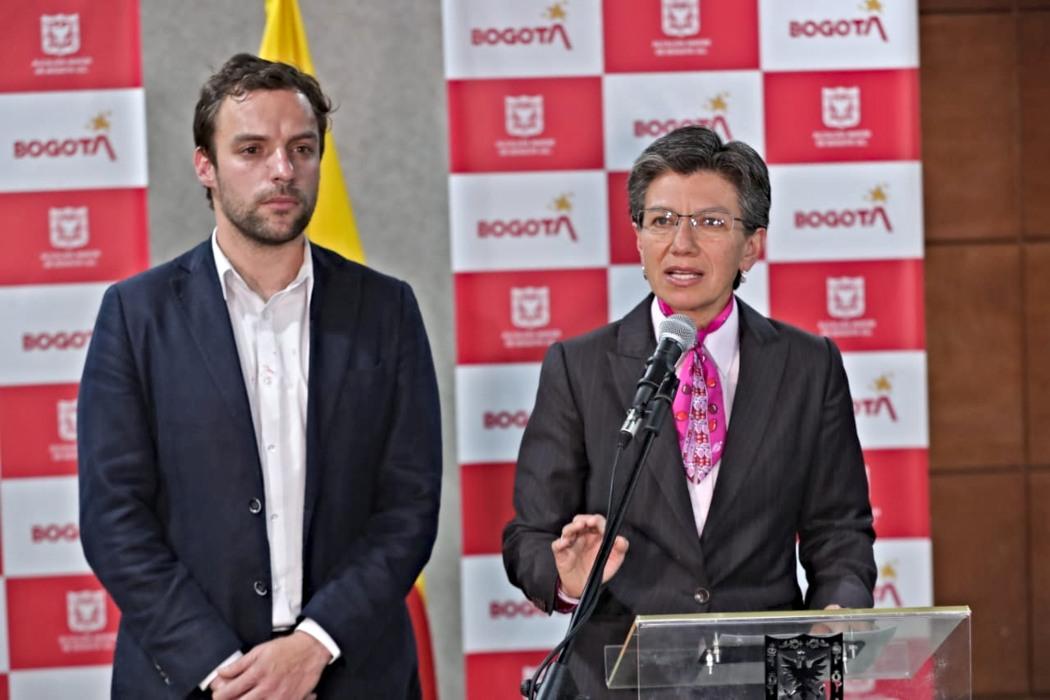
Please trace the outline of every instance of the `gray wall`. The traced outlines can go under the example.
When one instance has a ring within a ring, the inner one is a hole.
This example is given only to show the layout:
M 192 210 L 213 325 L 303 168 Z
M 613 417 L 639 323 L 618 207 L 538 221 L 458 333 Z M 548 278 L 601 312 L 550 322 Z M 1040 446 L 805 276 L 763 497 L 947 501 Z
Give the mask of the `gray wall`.
M 434 351 L 442 397 L 442 416 L 445 429 L 445 476 L 438 542 L 426 574 L 441 696 L 446 700 L 464 696 L 460 622 L 459 575 L 460 530 L 459 483 L 453 440 L 453 327 L 447 205 L 446 111 L 442 62 L 440 4 L 437 0 L 390 0 L 369 3 L 332 0 L 300 0 L 318 78 L 339 109 L 334 114 L 334 136 L 369 265 L 409 281 L 418 295 Z M 142 0 L 142 42 L 149 142 L 149 221 L 153 264 L 167 260 L 210 234 L 214 220 L 192 171 L 191 116 L 201 82 L 234 52 L 257 52 L 264 24 L 264 0 L 217 2 L 213 0 Z

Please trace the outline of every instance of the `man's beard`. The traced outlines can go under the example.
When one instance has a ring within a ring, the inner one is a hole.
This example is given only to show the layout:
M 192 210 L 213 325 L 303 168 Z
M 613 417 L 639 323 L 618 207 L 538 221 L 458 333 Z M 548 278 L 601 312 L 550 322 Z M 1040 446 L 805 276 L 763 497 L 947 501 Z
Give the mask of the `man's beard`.
M 221 189 L 217 188 L 216 195 L 228 220 L 249 240 L 260 245 L 277 247 L 294 240 L 300 236 L 310 221 L 316 204 L 316 197 L 311 200 L 299 189 L 289 186 L 272 190 L 256 197 L 251 205 L 229 200 L 223 196 Z M 264 200 L 278 196 L 283 197 L 293 197 L 299 202 L 301 209 L 298 215 L 286 225 L 274 226 L 272 221 L 263 216 L 260 211 Z

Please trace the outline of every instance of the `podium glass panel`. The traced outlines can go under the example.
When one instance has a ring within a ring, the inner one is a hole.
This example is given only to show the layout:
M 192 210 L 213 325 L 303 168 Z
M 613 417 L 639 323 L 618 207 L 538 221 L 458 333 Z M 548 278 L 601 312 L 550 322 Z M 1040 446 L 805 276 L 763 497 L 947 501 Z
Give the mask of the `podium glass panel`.
M 606 684 L 612 689 L 637 689 L 639 698 L 844 698 L 953 699 L 971 697 L 970 611 L 966 606 L 931 608 L 865 609 L 681 615 L 638 616 L 623 646 L 605 647 Z

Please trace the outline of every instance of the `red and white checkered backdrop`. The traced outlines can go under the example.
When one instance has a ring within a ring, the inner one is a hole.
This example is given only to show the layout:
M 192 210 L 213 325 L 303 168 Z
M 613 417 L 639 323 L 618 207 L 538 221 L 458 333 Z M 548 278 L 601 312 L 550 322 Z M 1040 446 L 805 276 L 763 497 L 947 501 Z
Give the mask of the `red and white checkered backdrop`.
M 767 254 L 740 290 L 743 299 L 765 314 L 833 338 L 843 351 L 871 485 L 879 576 L 875 594 L 878 606 L 919 606 L 932 604 L 927 473 L 928 434 L 923 293 L 922 200 L 918 105 L 918 13 L 915 0 L 515 0 L 444 0 L 444 42 L 449 118 L 450 165 L 449 194 L 457 328 L 456 429 L 462 488 L 462 600 L 468 695 L 472 698 L 516 698 L 518 684 L 563 634 L 566 618 L 543 615 L 507 582 L 500 555 L 500 532 L 512 513 L 511 492 L 517 448 L 534 398 L 540 361 L 548 345 L 618 319 L 647 293 L 629 220 L 625 184 L 632 160 L 654 139 L 681 125 L 701 124 L 755 147 L 770 165 L 773 197 Z M 892 686 L 869 684 L 853 692 L 890 693 Z
M 108 283 L 144 269 L 148 263 L 146 140 L 139 35 L 139 4 L 135 0 L 6 2 L 0 41 L 0 225 L 5 241 L 0 263 L 0 556 L 0 699 L 108 698 L 111 662 L 119 614 L 87 567 L 79 544 L 76 475 L 76 397 L 82 364 L 101 296 Z

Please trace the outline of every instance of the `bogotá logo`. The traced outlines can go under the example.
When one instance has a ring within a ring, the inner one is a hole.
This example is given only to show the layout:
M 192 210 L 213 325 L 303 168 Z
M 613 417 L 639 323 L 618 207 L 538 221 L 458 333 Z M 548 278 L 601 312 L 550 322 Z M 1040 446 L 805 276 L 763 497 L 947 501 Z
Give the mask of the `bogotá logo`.
M 545 127 L 545 111 L 544 95 L 504 95 L 504 130 L 509 138 L 497 140 L 495 144 L 497 152 L 501 157 L 550 156 L 556 144 L 556 138 L 543 135 Z
M 76 207 L 53 207 L 49 209 L 49 235 L 51 246 L 56 249 L 73 249 L 85 247 L 90 240 L 88 209 L 85 205 Z
M 77 460 L 77 448 L 76 444 L 77 430 L 77 398 L 72 399 L 58 399 L 55 406 L 58 442 L 52 442 L 48 446 L 48 453 L 52 462 L 68 462 Z
M 867 388 L 874 393 L 860 396 L 853 399 L 854 410 L 855 416 L 873 418 L 885 416 L 892 422 L 898 422 L 898 416 L 892 398 L 893 386 L 891 380 L 892 375 L 885 373 L 877 377 L 873 381 Z
M 791 20 L 788 25 L 789 36 L 793 39 L 856 37 L 878 36 L 883 43 L 888 42 L 888 37 L 880 17 L 883 8 L 880 0 L 866 0 L 860 4 L 858 9 L 865 14 L 860 16 L 828 18 L 810 18 L 802 20 Z
M 108 135 L 111 128 L 110 118 L 112 113 L 108 111 L 103 111 L 90 118 L 86 126 L 89 136 L 42 139 L 18 140 L 14 142 L 14 159 L 33 158 L 65 158 L 81 156 L 94 157 L 101 151 L 107 155 L 110 161 L 115 161 L 117 156 Z
M 877 319 L 865 318 L 866 306 L 866 279 L 862 276 L 850 276 L 848 277 L 827 277 L 826 282 L 826 311 L 829 317 L 817 321 L 818 331 L 822 334 L 832 338 L 871 338 L 877 329 Z
M 40 14 L 40 51 L 42 55 L 33 58 L 30 65 L 35 76 L 83 75 L 87 74 L 93 63 L 93 56 L 81 54 L 82 47 L 80 19 L 79 12 L 69 14 Z
M 520 96 L 505 96 L 504 103 L 505 129 L 508 135 L 523 138 L 540 135 L 544 129 L 544 102 L 543 95 L 522 95 Z
M 841 86 L 822 86 L 821 91 L 821 116 L 823 129 L 813 130 L 812 135 L 814 146 L 820 148 L 867 147 L 872 137 L 871 129 L 859 128 L 862 120 L 862 92 L 859 85 Z
M 837 129 L 847 129 L 858 125 L 861 120 L 861 95 L 860 88 L 856 86 L 849 87 L 822 87 L 822 120 L 825 127 Z
M 82 590 L 80 591 L 67 591 L 66 599 L 67 609 L 67 625 L 69 634 L 59 634 L 58 641 L 60 650 L 65 654 L 105 651 L 112 651 L 115 645 L 116 632 L 106 631 L 107 623 L 106 598 L 102 590 Z
M 855 228 L 875 228 L 880 227 L 888 233 L 893 233 L 893 227 L 885 207 L 888 200 L 888 185 L 883 183 L 875 186 L 864 195 L 863 199 L 869 206 L 840 209 L 798 211 L 794 212 L 794 224 L 796 229 Z
M 69 442 L 75 441 L 77 437 L 77 399 L 68 400 L 60 399 L 56 403 L 56 411 L 58 435 L 61 440 Z
M 700 36 L 702 26 L 701 17 L 701 0 L 661 0 L 661 21 L 660 26 L 662 37 L 651 39 L 651 49 L 653 56 L 660 58 L 677 58 L 707 55 L 712 47 L 712 38 Z
M 850 319 L 862 316 L 865 310 L 865 277 L 829 277 L 826 281 L 827 289 L 826 300 L 828 313 L 832 318 L 843 319 Z
M 478 220 L 477 233 L 478 238 L 520 238 L 557 237 L 563 234 L 574 243 L 579 241 L 570 215 L 572 210 L 572 193 L 561 193 L 546 207 L 553 212 L 554 216 L 506 219 Z
M 41 15 L 40 19 L 41 41 L 41 49 L 44 54 L 52 56 L 64 56 L 76 53 L 80 48 L 80 36 L 79 13 L 68 14 Z
M 897 584 L 898 575 L 896 569 L 892 563 L 885 563 L 879 570 L 878 578 L 873 592 L 873 596 L 876 607 L 903 607 L 903 602 Z
M 679 37 L 694 36 L 699 33 L 701 28 L 700 9 L 700 0 L 662 0 L 661 9 L 661 30 L 666 36 Z
M 561 339 L 562 333 L 560 328 L 550 326 L 552 319 L 552 295 L 549 286 L 510 287 L 510 319 L 513 329 L 504 330 L 500 333 L 505 350 L 544 347 Z
M 514 326 L 521 329 L 534 329 L 544 327 L 550 323 L 550 291 L 548 287 L 517 287 L 511 288 L 511 319 Z
M 729 106 L 729 93 L 724 91 L 718 93 L 704 101 L 706 114 L 676 118 L 635 119 L 633 126 L 633 133 L 636 138 L 659 138 L 679 128 L 687 126 L 701 126 L 709 128 L 717 133 L 726 141 L 733 140 L 732 134 L 727 117 Z
M 471 43 L 475 46 L 495 46 L 499 45 L 526 46 L 537 44 L 543 46 L 559 43 L 567 50 L 572 50 L 572 43 L 564 24 L 567 17 L 566 5 L 568 0 L 563 0 L 547 7 L 541 14 L 541 18 L 549 23 L 532 26 L 490 27 L 476 27 L 471 29 Z
M 83 591 L 67 591 L 67 626 L 71 632 L 94 632 L 104 629 L 106 625 L 106 610 L 104 592 L 97 590 L 87 590 Z
M 87 247 L 90 241 L 89 208 L 84 206 L 49 207 L 48 214 L 49 239 L 51 248 L 40 253 L 40 263 L 44 270 L 62 270 L 66 269 L 96 267 L 99 263 L 102 253 L 100 249 Z

